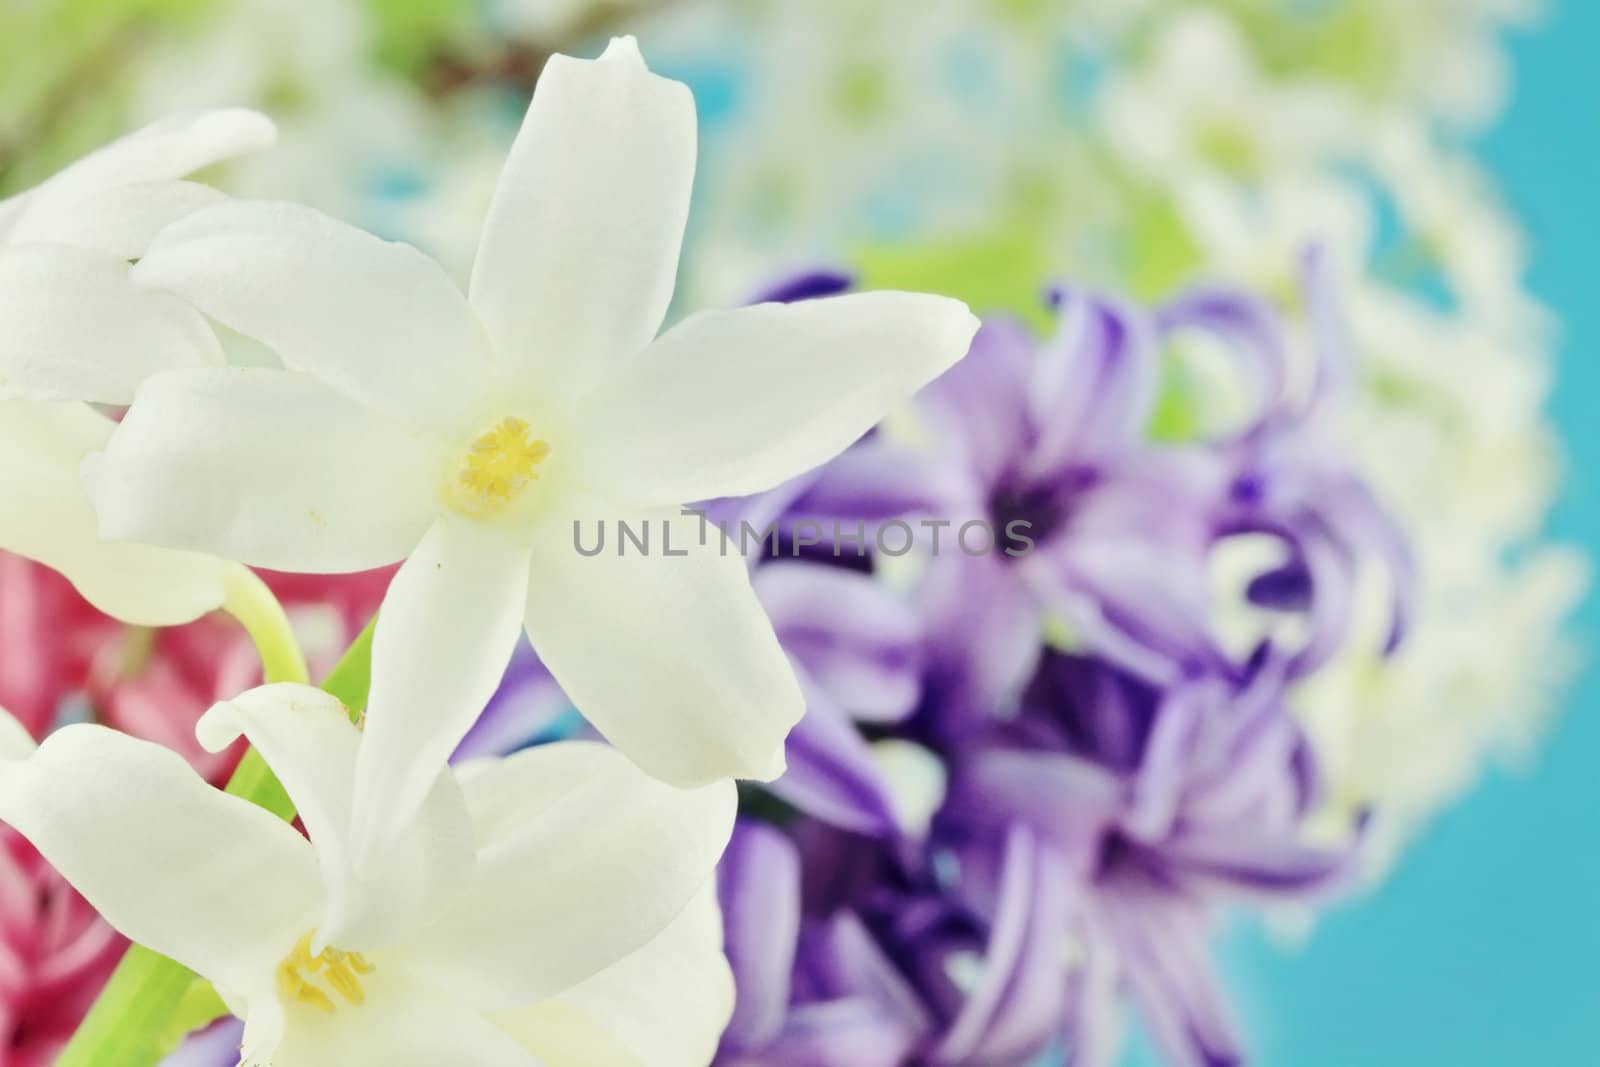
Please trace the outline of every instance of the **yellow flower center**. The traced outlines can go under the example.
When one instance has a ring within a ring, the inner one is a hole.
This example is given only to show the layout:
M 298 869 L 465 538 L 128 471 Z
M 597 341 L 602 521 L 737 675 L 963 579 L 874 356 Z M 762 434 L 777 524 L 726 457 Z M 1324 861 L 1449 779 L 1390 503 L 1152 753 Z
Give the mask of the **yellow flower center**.
M 331 1015 L 337 1010 L 336 996 L 352 1006 L 360 1006 L 366 1000 L 361 978 L 376 970 L 360 953 L 350 953 L 327 947 L 318 955 L 312 956 L 310 950 L 312 935 L 308 931 L 279 966 L 278 981 L 280 995 L 285 1002 L 307 1004 Z
M 451 501 L 460 510 L 469 515 L 482 516 L 496 513 L 516 498 L 528 484 L 538 478 L 537 467 L 550 454 L 550 447 L 544 440 L 532 439 L 527 421 L 509 415 L 473 440 L 468 446 L 451 487 Z

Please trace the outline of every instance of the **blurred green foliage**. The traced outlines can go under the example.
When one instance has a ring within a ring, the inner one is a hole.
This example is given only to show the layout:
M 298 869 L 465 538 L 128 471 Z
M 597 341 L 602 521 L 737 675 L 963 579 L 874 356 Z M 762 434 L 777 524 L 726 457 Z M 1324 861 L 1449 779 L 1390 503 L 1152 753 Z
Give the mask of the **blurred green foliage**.
M 1041 330 L 1052 322 L 1040 290 L 1041 279 L 1049 278 L 1049 262 L 1036 230 L 1025 225 L 1016 225 L 979 236 L 923 243 L 861 247 L 852 258 L 860 273 L 862 287 L 934 292 L 962 299 L 980 314 L 1003 312 L 1013 314 Z
M 459 39 L 470 24 L 475 13 L 473 0 L 363 0 L 374 25 L 376 60 L 389 70 L 408 75 L 418 75 L 438 53 L 442 45 Z
M 0 194 L 30 184 L 65 161 L 121 130 L 119 88 L 131 59 L 145 41 L 195 19 L 216 4 L 218 0 L 11 0 L 0 8 Z

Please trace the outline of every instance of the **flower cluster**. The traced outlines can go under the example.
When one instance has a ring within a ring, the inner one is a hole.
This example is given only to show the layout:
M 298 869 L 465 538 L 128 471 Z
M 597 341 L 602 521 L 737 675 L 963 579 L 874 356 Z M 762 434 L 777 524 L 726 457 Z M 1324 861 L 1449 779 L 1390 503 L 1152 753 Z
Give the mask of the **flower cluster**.
M 692 541 L 683 502 L 764 491 L 835 456 L 964 354 L 978 323 L 958 300 L 880 291 L 693 314 L 664 332 L 695 165 L 695 112 L 686 88 L 649 72 L 631 38 L 618 38 L 598 61 L 551 58 L 501 179 L 466 295 L 426 256 L 293 203 L 234 200 L 184 175 L 272 141 L 272 122 L 252 111 L 224 111 L 154 125 L 100 150 L 0 206 L 0 382 L 5 386 L 4 481 L 16 505 L 0 525 L 0 546 L 60 573 L 95 609 L 131 627 L 178 626 L 221 607 L 250 634 L 269 685 L 238 677 L 194 726 L 200 748 L 215 757 L 245 738 L 253 749 L 221 792 L 169 747 L 94 723 L 47 731 L 52 705 L 87 669 L 67 654 L 60 681 L 26 680 L 27 720 L 0 717 L 0 819 L 25 836 L 114 929 L 136 943 L 59 1062 L 152 1064 L 189 1014 L 186 967 L 244 1024 L 239 1057 L 245 1067 L 303 1067 L 344 1062 L 707 1063 L 733 998 L 711 873 L 733 828 L 735 779 L 780 775 L 784 738 L 805 707 L 800 687 L 739 559 Z M 569 741 L 501 759 L 446 765 L 497 687 L 524 630 L 553 676 L 616 747 Z M 311 575 L 365 572 L 397 563 L 374 624 L 317 691 L 285 607 L 253 565 Z M 660 523 L 681 545 L 664 560 L 573 553 L 567 529 L 589 519 Z M 227 645 L 178 630 L 162 659 L 224 666 Z M 70 902 L 102 941 L 111 933 Z
M 1291 288 L 1295 258 L 1308 240 L 1323 243 L 1347 301 L 1353 384 L 1331 412 L 1362 476 L 1384 492 L 1419 551 L 1418 636 L 1397 659 L 1375 662 L 1364 641 L 1304 688 L 1298 699 L 1339 794 L 1386 812 L 1368 873 L 1374 877 L 1434 814 L 1456 800 L 1498 753 L 1525 751 L 1541 734 L 1571 660 L 1562 631 L 1587 582 L 1584 556 L 1540 535 L 1558 483 L 1552 432 L 1543 409 L 1555 340 L 1546 313 L 1526 287 L 1526 241 L 1463 133 L 1483 130 L 1500 111 L 1508 86 L 1502 31 L 1534 20 L 1542 4 L 1517 0 L 1441 0 L 1299 4 L 1077 0 L 1073 3 L 992 5 L 983 16 L 956 4 L 935 16 L 914 3 L 781 5 L 659 17 L 650 44 L 725 100 L 691 283 L 710 293 L 737 291 L 747 277 L 812 260 L 850 260 L 872 284 L 918 284 L 964 296 L 978 308 L 1028 311 L 1039 276 L 1070 276 L 1157 301 L 1202 277 L 1281 296 Z M 1385 621 L 1379 605 L 1353 606 L 1375 641 Z M 1515 619 L 1491 639 L 1475 619 Z
M 1293 344 L 1284 312 L 1243 292 L 1197 288 L 1150 309 L 1090 292 L 1052 291 L 1053 332 L 1042 340 L 1014 320 L 987 320 L 967 358 L 920 393 L 913 409 L 823 466 L 766 494 L 704 504 L 705 535 L 748 558 L 755 587 L 800 678 L 808 712 L 788 738 L 786 774 L 745 794 L 740 823 L 718 876 L 738 997 L 718 1064 L 1028 1064 L 1052 1049 L 1082 1066 L 1117 1062 L 1123 1001 L 1130 996 L 1173 1064 L 1242 1063 L 1246 1053 L 1207 961 L 1210 929 L 1225 905 L 1318 904 L 1354 882 L 1374 815 L 1332 792 L 1295 707 L 1294 691 L 1363 639 L 1351 602 L 1366 587 L 1387 606 L 1375 657 L 1393 656 L 1407 640 L 1416 596 L 1413 554 L 1402 532 L 1328 437 L 1327 411 L 1348 387 L 1339 312 L 1321 255 L 1307 255 L 1300 304 L 1313 344 Z M 1239 424 L 1215 435 L 1159 429 L 1163 366 L 1177 344 L 1216 343 L 1248 400 Z M 510 738 L 543 735 L 561 702 L 535 660 L 507 693 Z M 1025 531 L 1029 552 L 961 542 L 954 531 L 970 522 Z M 848 278 L 817 273 L 773 292 L 805 300 L 848 286 Z M 895 524 L 919 531 L 914 552 L 887 551 L 868 531 Z
M 1348 300 L 1355 382 L 1336 412 L 1363 476 L 1384 490 L 1419 550 L 1419 635 L 1399 659 L 1379 665 L 1359 645 L 1299 697 L 1338 793 L 1387 811 L 1370 874 L 1475 779 L 1487 758 L 1536 740 L 1564 673 L 1562 626 L 1585 585 L 1585 559 L 1538 537 L 1557 479 L 1543 411 L 1552 331 L 1524 283 L 1525 242 L 1463 136 L 1487 128 L 1509 88 L 1502 34 L 1537 20 L 1539 0 L 1351 0 L 1312 4 L 1158 0 L 952 5 L 931 14 L 919 3 L 691 4 L 512 1 L 442 8 L 429 19 L 368 12 L 352 0 L 327 0 L 313 17 L 285 17 L 281 0 L 200 0 L 199 32 L 120 50 L 136 114 L 163 114 L 180 102 L 293 99 L 281 151 L 246 159 L 231 178 L 239 191 L 278 190 L 420 244 L 465 278 L 511 128 L 504 100 L 527 92 L 546 56 L 614 21 L 638 28 L 653 52 L 704 92 L 708 158 L 685 287 L 712 303 L 742 295 L 751 280 L 807 262 L 854 262 L 870 283 L 960 294 L 981 309 L 1030 310 L 1039 277 L 1069 276 L 1155 300 L 1202 276 L 1281 295 L 1290 287 L 1294 257 L 1308 240 L 1323 242 Z M 1383 611 L 1356 604 L 1361 623 L 1378 636 Z M 1515 619 L 1491 640 L 1472 619 Z
M 426 6 L 195 0 L 191 36 L 155 32 L 163 16 L 116 0 L 141 32 L 107 35 L 49 87 L 0 165 L 0 529 L 0 1062 L 153 1067 L 189 1031 L 229 1014 L 168 1067 L 315 1067 L 348 1063 L 880 1067 L 1112 1067 L 1130 1004 L 1173 1065 L 1241 1064 L 1248 1055 L 1208 956 L 1223 908 L 1306 911 L 1375 873 L 1499 742 L 1527 739 L 1581 561 L 1536 539 L 1554 481 L 1541 415 L 1547 323 L 1521 283 L 1522 241 L 1456 134 L 1481 128 L 1499 105 L 1498 27 L 1531 14 L 1522 0 L 1352 0 L 1336 5 L 1083 0 L 929 11 L 913 3 L 661 7 L 648 0 Z M 98 84 L 145 118 L 208 101 L 261 103 L 161 119 L 52 173 Z M 649 71 L 632 36 L 583 61 L 559 52 L 637 20 L 654 56 L 706 94 Z M 44 4 L 0 13 L 0 41 L 75 39 Z M 792 277 L 739 308 L 697 312 L 799 262 L 851 263 Z

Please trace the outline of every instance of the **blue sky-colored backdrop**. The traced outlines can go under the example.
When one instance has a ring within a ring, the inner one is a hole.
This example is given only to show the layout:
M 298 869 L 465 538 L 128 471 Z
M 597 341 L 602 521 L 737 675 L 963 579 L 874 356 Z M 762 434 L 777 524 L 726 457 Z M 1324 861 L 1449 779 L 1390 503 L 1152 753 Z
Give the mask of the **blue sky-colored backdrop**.
M 1379 891 L 1331 916 L 1299 954 L 1287 955 L 1257 934 L 1239 932 L 1223 953 L 1262 1067 L 1600 1067 L 1600 671 L 1592 662 L 1569 694 L 1564 717 L 1530 775 L 1493 774 L 1469 799 L 1445 815 Z M 1550 405 L 1563 433 L 1569 467 L 1567 489 L 1551 523 L 1554 535 L 1600 550 L 1600 217 L 1600 1 L 1557 0 L 1543 30 L 1514 40 L 1515 95 L 1504 121 L 1483 143 L 1483 154 L 1532 237 L 1532 288 L 1564 321 L 1558 384 Z M 1600 648 L 1600 606 L 1592 596 L 1578 618 L 1578 632 L 1593 653 Z M 1133 1058 L 1140 1067 L 1155 1062 L 1139 1051 Z

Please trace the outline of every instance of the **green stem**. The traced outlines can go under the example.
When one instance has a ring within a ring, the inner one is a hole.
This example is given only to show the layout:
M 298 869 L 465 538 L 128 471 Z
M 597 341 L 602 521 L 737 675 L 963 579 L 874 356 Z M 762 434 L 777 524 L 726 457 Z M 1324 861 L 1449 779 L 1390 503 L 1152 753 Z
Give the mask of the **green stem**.
M 197 1002 L 204 1004 L 204 981 L 178 963 L 139 945 L 131 946 L 60 1058 L 55 1067 L 151 1067 L 174 1048 L 187 1030 L 207 1024 L 206 1012 L 192 1010 Z M 309 672 L 282 608 L 258 576 L 247 572 L 230 583 L 224 608 L 240 622 L 258 647 L 267 681 L 306 681 Z M 355 718 L 364 707 L 370 682 L 370 656 L 375 617 L 361 632 L 323 683 L 324 690 L 341 699 Z M 294 818 L 294 806 L 271 770 L 253 748 L 243 756 L 225 791 L 262 806 L 288 821 Z M 174 1018 L 188 1004 L 184 1028 L 175 1032 Z
M 309 683 L 309 671 L 287 615 L 280 603 L 265 582 L 251 570 L 241 566 L 231 570 L 225 584 L 225 599 L 221 609 L 234 617 L 246 631 L 255 645 L 262 661 L 264 681 L 268 683 L 289 682 L 304 684 Z
M 142 1067 L 157 1063 L 170 1049 L 160 1047 L 169 1021 L 197 979 L 192 972 L 164 956 L 136 944 L 130 947 L 70 1042 L 56 1062 L 57 1067 L 99 1067 L 111 1064 Z

